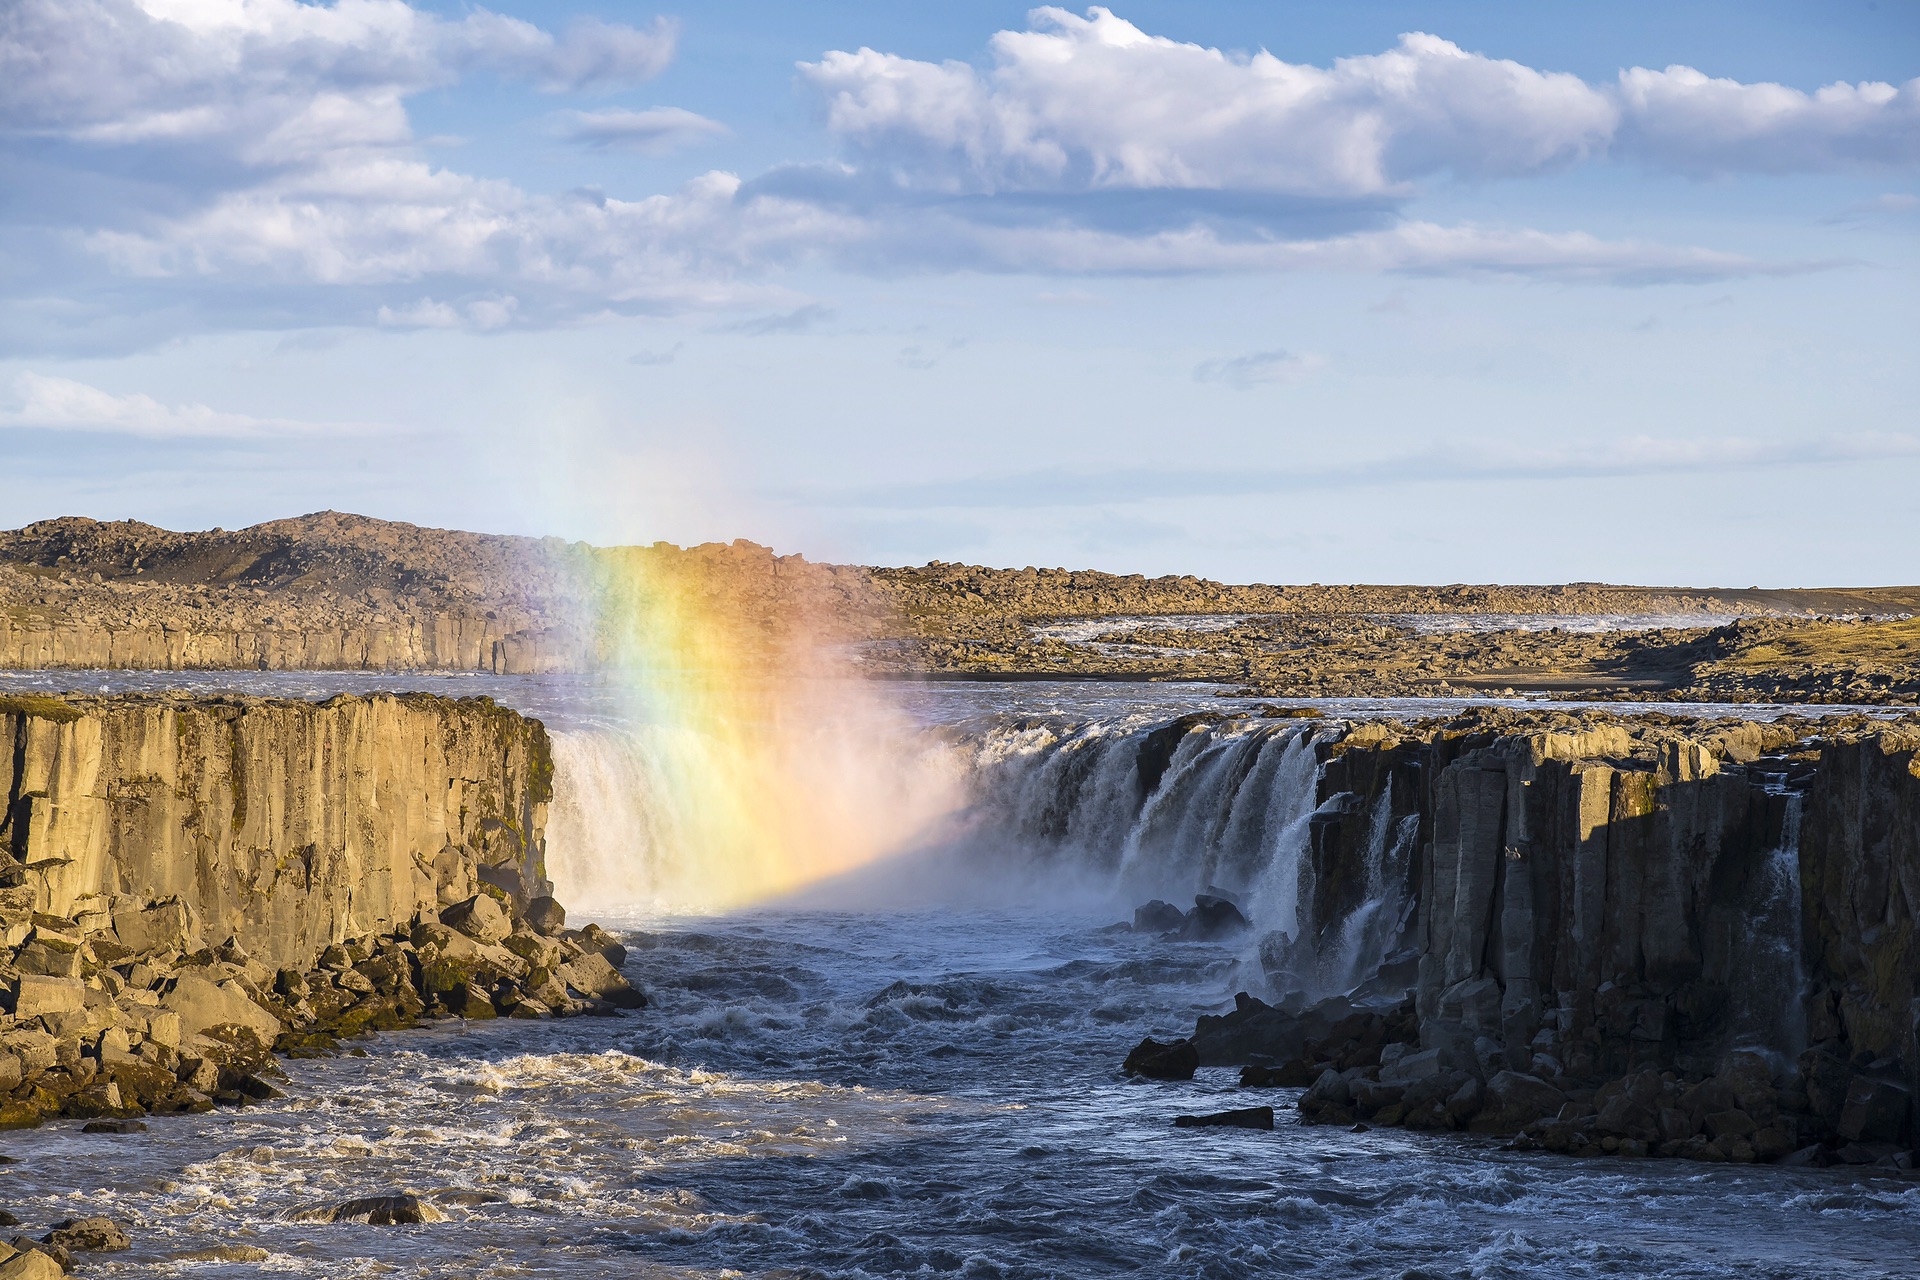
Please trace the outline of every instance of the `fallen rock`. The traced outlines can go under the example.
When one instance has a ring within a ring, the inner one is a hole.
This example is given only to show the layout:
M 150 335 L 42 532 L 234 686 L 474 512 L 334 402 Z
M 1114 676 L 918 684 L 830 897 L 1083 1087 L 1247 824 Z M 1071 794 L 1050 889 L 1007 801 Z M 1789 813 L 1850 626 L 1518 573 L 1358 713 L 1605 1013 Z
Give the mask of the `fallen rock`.
M 532 899 L 527 905 L 524 918 L 529 927 L 542 936 L 553 936 L 564 931 L 566 924 L 566 913 L 564 907 L 550 895 Z
M 1274 1128 L 1274 1112 L 1272 1106 L 1258 1106 L 1201 1115 L 1181 1115 L 1174 1117 L 1174 1127 L 1185 1128 L 1210 1127 L 1232 1127 L 1270 1130 Z
M 598 953 L 588 953 L 557 968 L 554 975 L 569 987 L 583 995 L 602 1000 L 621 1008 L 645 1007 L 646 1000 L 604 956 Z
M 231 980 L 218 984 L 194 972 L 182 973 L 163 1001 L 164 1008 L 179 1015 L 181 1030 L 186 1038 L 203 1033 L 214 1027 L 231 1025 L 249 1029 L 266 1044 L 271 1045 L 284 1029 L 279 1020 L 249 997 L 239 984 Z
M 1127 1074 L 1162 1080 L 1191 1080 L 1199 1065 L 1199 1055 L 1192 1041 L 1186 1038 L 1164 1043 L 1146 1038 L 1129 1053 L 1123 1063 L 1123 1071 Z
M 17 981 L 14 993 L 14 1016 L 21 1019 L 76 1012 L 84 1008 L 86 987 L 79 978 L 24 974 Z
M 512 922 L 505 909 L 492 895 L 482 893 L 443 909 L 440 913 L 441 922 L 484 944 L 499 944 L 512 932 Z

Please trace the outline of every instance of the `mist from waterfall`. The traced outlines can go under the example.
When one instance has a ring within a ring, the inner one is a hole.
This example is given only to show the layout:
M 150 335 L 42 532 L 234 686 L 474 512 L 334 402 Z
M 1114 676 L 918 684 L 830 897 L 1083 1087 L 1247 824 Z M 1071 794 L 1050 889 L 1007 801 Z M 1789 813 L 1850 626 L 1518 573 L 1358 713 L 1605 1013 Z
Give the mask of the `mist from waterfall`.
M 783 765 L 824 779 L 840 768 L 855 778 L 868 811 L 841 813 L 839 832 L 857 832 L 865 844 L 843 860 L 845 871 L 792 889 L 807 905 L 1052 905 L 1130 917 L 1135 906 L 1157 898 L 1186 908 L 1200 892 L 1223 891 L 1235 899 L 1253 927 L 1238 943 L 1251 971 L 1264 955 L 1284 990 L 1326 994 L 1363 981 L 1398 943 L 1410 908 L 1406 889 L 1418 819 L 1394 819 L 1388 790 L 1368 814 L 1363 901 L 1341 920 L 1314 920 L 1311 839 L 1320 773 L 1316 743 L 1341 731 L 1334 727 L 1229 719 L 1155 724 L 1133 717 L 1085 721 L 1000 717 L 959 728 L 906 730 L 881 720 L 860 727 L 884 738 L 847 742 L 845 720 L 825 717 Z M 689 811 L 674 775 L 716 748 L 682 726 L 578 729 L 555 734 L 556 795 L 548 827 L 548 865 L 564 899 L 585 909 L 705 910 L 713 905 L 714 858 L 700 813 Z M 718 897 L 722 902 L 764 900 L 750 885 L 732 884 Z M 851 796 L 846 775 L 833 784 Z

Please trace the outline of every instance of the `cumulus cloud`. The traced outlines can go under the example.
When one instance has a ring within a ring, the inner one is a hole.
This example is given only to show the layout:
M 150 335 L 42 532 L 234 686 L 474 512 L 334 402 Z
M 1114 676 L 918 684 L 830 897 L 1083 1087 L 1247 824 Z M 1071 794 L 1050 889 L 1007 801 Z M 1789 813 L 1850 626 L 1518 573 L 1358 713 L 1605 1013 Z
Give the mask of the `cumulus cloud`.
M 1296 383 L 1325 365 L 1324 357 L 1312 354 L 1297 354 L 1281 349 L 1276 349 L 1205 361 L 1194 368 L 1195 381 L 1220 383 L 1239 390 L 1247 390 L 1259 385 Z
M 687 146 L 729 134 L 726 125 L 680 108 L 660 107 L 642 111 L 620 110 L 563 113 L 555 130 L 565 139 L 599 149 L 630 150 L 652 155 L 664 155 Z
M 123 394 L 109 392 L 78 381 L 23 371 L 12 379 L 10 403 L 0 406 L 0 427 L 124 434 L 162 438 L 251 438 L 333 430 L 311 424 L 218 411 L 197 403 L 169 405 L 141 393 Z
M 1435 35 L 1411 33 L 1385 53 L 1337 59 L 1329 68 L 1287 62 L 1263 50 L 1247 57 L 1152 35 L 1098 6 L 1081 16 L 1049 6 L 1032 13 L 1033 29 L 993 36 L 990 68 L 919 61 L 864 48 L 801 65 L 802 76 L 824 97 L 829 126 L 865 161 L 884 166 L 908 186 L 987 193 L 1163 189 L 1255 191 L 1318 199 L 1404 196 L 1421 177 L 1443 172 L 1470 177 L 1522 177 L 1611 153 L 1686 172 L 1817 170 L 1855 162 L 1904 163 L 1920 157 L 1920 81 L 1831 85 L 1811 94 L 1778 85 L 1715 80 L 1689 68 L 1631 69 L 1603 85 L 1468 51 Z
M 804 65 L 848 162 L 780 169 L 751 181 L 714 171 L 660 194 L 544 193 L 435 166 L 418 152 L 407 110 L 409 96 L 485 73 L 551 91 L 630 85 L 656 74 L 672 58 L 677 30 L 667 19 L 634 28 L 583 18 L 555 32 L 477 7 L 446 17 L 399 0 L 17 0 L 0 6 L 0 155 L 9 166 L 10 314 L 0 318 L 8 342 L 42 342 L 43 316 L 141 340 L 131 311 L 303 322 L 482 329 L 554 323 L 600 314 L 790 305 L 770 277 L 800 263 L 887 273 L 962 270 L 1073 274 L 1316 270 L 1522 276 L 1613 283 L 1702 280 L 1804 268 L 1705 249 L 1509 227 L 1433 224 L 1406 214 L 1418 182 L 1433 175 L 1520 176 L 1621 152 L 1689 171 L 1891 161 L 1913 155 L 1914 86 L 1834 86 L 1816 93 L 1707 80 L 1681 68 L 1625 75 L 1613 86 L 1477 55 L 1429 35 L 1321 68 L 1154 38 L 1105 11 L 1037 10 L 1033 30 L 995 35 L 987 70 L 858 50 Z M 552 126 L 586 147 L 662 151 L 722 134 L 724 125 L 680 108 L 563 111 Z M 797 313 L 745 322 L 778 333 L 811 322 Z

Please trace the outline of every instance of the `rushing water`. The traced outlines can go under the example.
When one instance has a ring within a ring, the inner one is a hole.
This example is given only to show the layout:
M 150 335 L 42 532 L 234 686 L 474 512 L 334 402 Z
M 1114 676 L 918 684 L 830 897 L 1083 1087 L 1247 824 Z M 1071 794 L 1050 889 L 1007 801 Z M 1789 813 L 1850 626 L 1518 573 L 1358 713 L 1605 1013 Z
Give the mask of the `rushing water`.
M 1388 1277 L 1872 1277 L 1920 1275 L 1920 1187 L 1856 1173 L 1520 1155 L 1470 1137 L 1300 1127 L 1286 1121 L 1295 1090 L 1241 1091 L 1231 1071 L 1204 1070 L 1193 1084 L 1126 1082 L 1116 1064 L 1141 1036 L 1179 1034 L 1261 978 L 1245 951 L 1107 929 L 1146 895 L 1176 897 L 1212 883 L 1239 892 L 1262 929 L 1332 927 L 1316 980 L 1339 987 L 1393 946 L 1400 917 L 1389 891 L 1411 850 L 1384 801 L 1370 826 L 1368 901 L 1343 922 L 1307 920 L 1300 859 L 1314 795 L 1310 723 L 1240 722 L 1178 740 L 1143 804 L 1135 771 L 1143 732 L 1180 710 L 1221 705 L 1217 689 L 938 688 L 912 694 L 921 720 L 946 724 L 920 747 L 954 754 L 974 802 L 937 841 L 779 904 L 725 916 L 617 915 L 608 904 L 658 873 L 675 839 L 644 800 L 646 728 L 623 721 L 586 681 L 443 677 L 407 681 L 438 691 L 483 692 L 550 718 L 561 763 L 551 861 L 569 905 L 629 932 L 628 973 L 654 1004 L 620 1019 L 454 1024 L 375 1038 L 349 1056 L 288 1064 L 287 1097 L 237 1112 L 154 1120 L 144 1135 L 81 1135 L 76 1122 L 0 1136 L 0 1203 L 36 1234 L 59 1217 L 106 1211 L 132 1226 L 134 1250 L 86 1259 L 100 1276 L 701 1277 Z M 300 1221 L 303 1210 L 400 1189 L 429 1198 L 447 1221 L 402 1228 Z M 319 695 L 392 685 L 393 678 L 246 674 L 134 679 L 153 686 Z M 1264 1102 L 1281 1110 L 1275 1131 L 1174 1130 L 1172 1115 Z M 121 673 L 58 674 L 28 687 L 124 687 Z M 1783 909 L 1775 868 L 1755 883 L 1760 906 Z
M 1100 931 L 1091 918 L 975 909 L 956 912 L 756 912 L 719 920 L 647 921 L 628 968 L 657 1005 L 622 1019 L 452 1025 L 374 1040 L 365 1055 L 293 1064 L 287 1098 L 236 1113 L 157 1121 L 143 1136 L 81 1136 L 71 1124 L 5 1137 L 7 1206 L 30 1224 L 103 1208 L 133 1223 L 136 1250 L 88 1262 L 94 1275 L 829 1277 L 905 1276 L 1860 1277 L 1915 1275 L 1920 1189 L 1817 1172 L 1642 1161 L 1578 1161 L 1500 1152 L 1480 1139 L 1281 1126 L 1271 1132 L 1172 1129 L 1172 1114 L 1251 1103 L 1226 1071 L 1204 1071 L 1196 1084 L 1124 1083 L 1114 1065 L 1133 1039 L 1183 1029 L 1227 992 L 1231 957 L 1214 947 Z M 390 1188 L 434 1197 L 449 1221 L 405 1228 L 297 1222 L 300 1210 Z M 268 1261 L 217 1262 L 215 1250 L 261 1249 Z M 1262 1091 L 1258 1099 L 1284 1105 L 1293 1091 Z

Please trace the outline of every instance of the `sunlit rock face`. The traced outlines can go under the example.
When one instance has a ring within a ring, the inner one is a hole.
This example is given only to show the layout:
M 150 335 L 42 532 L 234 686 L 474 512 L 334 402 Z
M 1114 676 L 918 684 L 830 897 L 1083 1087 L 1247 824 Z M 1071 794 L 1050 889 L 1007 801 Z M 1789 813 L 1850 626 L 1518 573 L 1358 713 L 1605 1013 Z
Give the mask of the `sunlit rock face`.
M 322 703 L 245 698 L 17 698 L 0 701 L 0 783 L 8 800 L 0 840 L 10 855 L 0 873 L 32 895 L 31 910 L 72 921 L 82 935 L 112 930 L 134 936 L 126 945 L 170 945 L 185 952 L 234 940 L 268 966 L 305 968 L 331 943 L 407 926 L 414 918 L 493 887 L 520 904 L 547 893 L 544 831 L 552 780 L 551 748 L 544 727 L 483 699 L 377 695 L 336 697 Z

